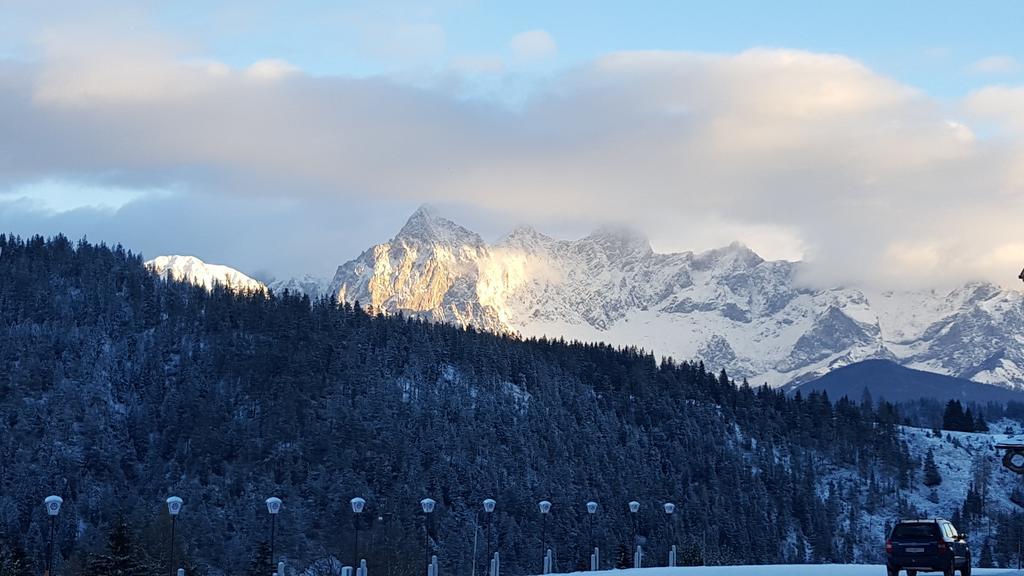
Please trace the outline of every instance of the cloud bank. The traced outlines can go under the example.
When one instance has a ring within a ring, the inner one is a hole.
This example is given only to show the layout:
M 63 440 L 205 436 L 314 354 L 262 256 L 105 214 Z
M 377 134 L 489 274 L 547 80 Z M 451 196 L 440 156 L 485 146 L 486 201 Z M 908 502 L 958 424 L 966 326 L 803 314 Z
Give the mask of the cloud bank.
M 813 283 L 871 282 L 882 286 L 922 285 L 985 278 L 1008 284 L 1024 261 L 1024 244 L 1015 221 L 1024 211 L 1024 88 L 991 87 L 954 102 L 938 100 L 841 55 L 759 48 L 736 54 L 664 52 L 616 53 L 537 81 L 527 100 L 516 106 L 466 96 L 447 72 L 433 83 L 410 85 L 386 78 L 315 77 L 273 57 L 238 68 L 184 54 L 173 43 L 130 37 L 105 37 L 103 42 L 57 34 L 44 38 L 38 60 L 0 62 L 0 192 L 55 179 L 96 186 L 177 192 L 138 199 L 117 210 L 79 210 L 53 215 L 0 197 L 0 225 L 17 232 L 78 232 L 137 244 L 149 253 L 189 251 L 252 271 L 323 273 L 396 230 L 409 209 L 422 201 L 448 206 L 495 235 L 517 223 L 530 223 L 554 235 L 572 234 L 603 222 L 626 224 L 645 230 L 658 250 L 704 249 L 739 239 L 768 257 L 805 258 L 813 263 Z M 550 36 L 535 30 L 512 42 L 522 56 L 541 57 L 557 48 Z

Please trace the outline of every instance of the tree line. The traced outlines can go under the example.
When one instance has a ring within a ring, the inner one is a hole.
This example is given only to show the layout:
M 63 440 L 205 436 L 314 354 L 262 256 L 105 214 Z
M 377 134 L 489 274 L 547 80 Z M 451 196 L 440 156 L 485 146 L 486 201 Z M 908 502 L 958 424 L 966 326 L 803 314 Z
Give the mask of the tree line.
M 899 434 L 900 410 L 891 404 L 785 393 L 736 381 L 699 363 L 660 358 L 640 349 L 552 339 L 524 339 L 382 314 L 355 304 L 291 294 L 241 293 L 158 279 L 144 268 L 141 257 L 121 247 L 56 238 L 0 236 L 0 543 L 0 576 L 34 573 L 44 562 L 46 520 L 41 498 L 52 493 L 65 498 L 56 533 L 56 571 L 61 574 L 141 573 L 166 564 L 169 520 L 162 501 L 171 493 L 184 498 L 175 553 L 193 574 L 269 573 L 267 495 L 284 499 L 275 549 L 296 570 L 327 575 L 353 560 L 356 525 L 348 500 L 357 495 L 367 499 L 359 546 L 373 573 L 400 576 L 423 573 L 426 552 L 439 554 L 443 573 L 464 574 L 483 569 L 484 521 L 491 521 L 491 546 L 503 553 L 503 569 L 510 574 L 538 573 L 541 565 L 541 498 L 554 502 L 546 532 L 560 572 L 588 567 L 591 524 L 608 568 L 619 563 L 631 544 L 634 518 L 650 558 L 661 563 L 674 537 L 684 564 L 877 561 L 883 531 L 864 519 L 870 513 L 912 514 L 904 494 L 921 481 L 922 467 Z M 417 503 L 428 495 L 439 503 L 429 525 Z M 483 517 L 479 503 L 486 497 L 499 501 L 494 516 Z M 825 480 L 828 471 L 849 470 L 847 480 Z M 635 519 L 625 508 L 629 499 L 644 504 Z M 602 506 L 592 518 L 583 507 L 591 499 Z M 669 519 L 659 505 L 670 501 L 678 507 Z

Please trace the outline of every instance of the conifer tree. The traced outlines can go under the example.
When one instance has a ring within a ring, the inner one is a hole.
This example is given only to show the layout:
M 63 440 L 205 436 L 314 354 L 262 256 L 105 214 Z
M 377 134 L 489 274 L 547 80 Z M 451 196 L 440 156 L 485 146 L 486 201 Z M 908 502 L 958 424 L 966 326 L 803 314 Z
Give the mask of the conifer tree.
M 934 487 L 940 485 L 942 482 L 942 478 L 934 458 L 934 451 L 929 447 L 923 466 L 923 482 L 926 487 Z
M 267 576 L 268 567 L 271 563 L 271 552 L 269 543 L 266 541 L 260 541 L 257 545 L 251 558 L 246 574 L 249 576 Z
M 987 538 L 982 547 L 978 563 L 978 568 L 990 568 L 994 567 L 994 561 L 992 547 L 989 540 Z
M 150 576 L 153 572 L 153 567 L 145 558 L 143 553 L 135 546 L 129 527 L 122 517 L 115 524 L 108 537 L 106 553 L 93 555 L 89 560 L 86 570 L 86 576 Z
M 990 428 L 984 418 L 983 414 L 980 410 L 977 415 L 976 420 L 974 426 L 974 431 L 977 432 L 987 433 L 990 432 Z
M 13 538 L 9 540 L 5 538 L 0 544 L 0 576 L 28 576 L 33 573 L 29 560 L 23 548 Z

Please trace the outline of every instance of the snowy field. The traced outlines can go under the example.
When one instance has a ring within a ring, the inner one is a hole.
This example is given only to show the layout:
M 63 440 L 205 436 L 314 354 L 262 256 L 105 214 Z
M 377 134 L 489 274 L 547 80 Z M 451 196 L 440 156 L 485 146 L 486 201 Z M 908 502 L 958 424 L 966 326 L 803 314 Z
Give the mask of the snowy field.
M 886 572 L 885 566 L 873 565 L 762 565 L 754 566 L 651 568 L 590 572 L 585 574 L 596 576 L 819 576 L 823 575 L 834 576 L 884 576 Z M 982 576 L 1024 576 L 1024 571 L 1001 569 L 986 569 L 974 568 L 972 574 Z

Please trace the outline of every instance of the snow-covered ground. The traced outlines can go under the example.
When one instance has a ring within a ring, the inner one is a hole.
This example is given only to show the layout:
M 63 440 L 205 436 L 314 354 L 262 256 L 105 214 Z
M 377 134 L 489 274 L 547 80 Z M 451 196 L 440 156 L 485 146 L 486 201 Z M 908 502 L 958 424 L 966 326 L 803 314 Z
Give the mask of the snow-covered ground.
M 1021 426 L 1010 421 L 1001 421 L 991 424 L 992 433 L 970 433 L 943 431 L 942 438 L 933 437 L 930 430 L 905 427 L 901 430 L 913 456 L 923 461 L 929 449 L 933 451 L 943 482 L 936 490 L 939 500 L 936 504 L 928 500 L 931 490 L 920 484 L 908 496 L 911 503 L 920 509 L 929 511 L 936 515 L 948 515 L 954 506 L 962 505 L 970 484 L 974 478 L 977 466 L 976 462 L 985 461 L 991 466 L 991 482 L 988 495 L 990 502 L 1005 509 L 1013 509 L 1014 505 L 1009 500 L 1010 493 L 1020 480 L 1018 476 L 1003 468 L 1001 464 L 1002 454 L 993 447 L 999 443 L 1024 443 L 1024 437 L 1020 434 L 1004 434 L 1007 425 L 1018 432 Z
M 692 567 L 664 568 L 648 568 L 593 572 L 585 573 L 591 576 L 823 576 L 884 576 L 886 572 L 885 566 L 875 565 L 760 565 L 756 566 Z M 1001 569 L 975 569 L 971 573 L 981 576 L 1024 576 L 1024 571 Z
M 920 462 L 924 460 L 928 451 L 932 451 L 943 482 L 934 491 L 923 484 L 923 473 L 919 470 L 910 488 L 899 494 L 924 517 L 952 517 L 955 509 L 962 507 L 972 482 L 984 474 L 988 475 L 987 510 L 1017 510 L 1010 498 L 1011 492 L 1022 482 L 1021 478 L 1001 466 L 1001 453 L 994 448 L 1000 442 L 1024 442 L 1020 424 L 1007 420 L 990 423 L 991 433 L 970 433 L 943 431 L 941 437 L 934 437 L 930 429 L 901 426 L 901 434 L 907 443 L 911 456 Z M 849 529 L 845 516 L 850 505 L 858 506 L 860 511 L 858 526 L 864 536 L 855 546 L 853 558 L 857 561 L 876 562 L 881 559 L 881 547 L 885 537 L 885 526 L 900 517 L 893 498 L 884 499 L 871 513 L 865 507 L 866 492 L 861 491 L 857 502 L 843 502 L 844 514 L 842 529 Z M 863 481 L 853 468 L 836 466 L 824 469 L 819 479 L 819 488 L 823 496 L 827 496 L 830 484 L 835 483 L 846 494 L 850 486 L 863 486 Z M 986 538 L 992 538 L 994 527 L 987 523 L 972 527 L 970 542 L 977 556 Z M 1013 433 L 1006 435 L 1008 427 Z

